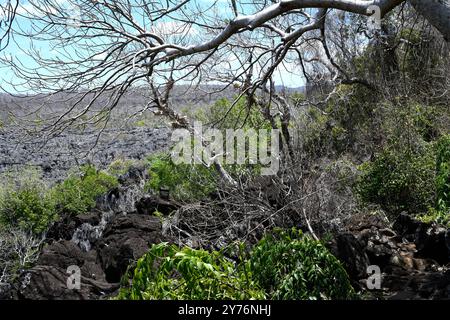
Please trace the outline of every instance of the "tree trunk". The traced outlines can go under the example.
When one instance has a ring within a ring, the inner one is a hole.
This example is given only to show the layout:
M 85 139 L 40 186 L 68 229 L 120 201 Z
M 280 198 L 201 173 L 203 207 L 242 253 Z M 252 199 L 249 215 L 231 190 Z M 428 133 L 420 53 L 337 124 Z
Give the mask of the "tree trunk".
M 408 0 L 416 10 L 419 13 L 427 19 L 433 26 L 437 28 L 444 37 L 448 43 L 450 40 L 450 0 Z

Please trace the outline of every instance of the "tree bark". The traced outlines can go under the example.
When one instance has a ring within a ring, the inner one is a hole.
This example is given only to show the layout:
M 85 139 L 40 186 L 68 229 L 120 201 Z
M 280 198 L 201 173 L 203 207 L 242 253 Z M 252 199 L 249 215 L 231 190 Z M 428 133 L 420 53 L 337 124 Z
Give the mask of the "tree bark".
M 443 35 L 445 40 L 448 42 L 450 41 L 450 0 L 409 0 L 409 1 L 418 13 L 419 13 L 425 18 Z

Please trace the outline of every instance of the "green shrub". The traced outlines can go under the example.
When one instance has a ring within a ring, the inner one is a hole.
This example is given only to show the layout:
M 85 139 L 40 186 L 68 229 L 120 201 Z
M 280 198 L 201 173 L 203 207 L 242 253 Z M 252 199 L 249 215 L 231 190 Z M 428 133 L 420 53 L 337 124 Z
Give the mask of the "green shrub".
M 418 216 L 419 220 L 426 222 L 435 222 L 450 227 L 450 135 L 446 135 L 439 140 L 436 145 L 436 198 L 437 198 L 435 207 L 430 208 L 427 213 Z
M 407 211 L 411 213 L 417 213 L 426 212 L 428 208 L 434 206 L 435 198 L 435 157 L 431 146 L 428 146 L 415 152 L 409 152 L 402 150 L 394 150 L 386 149 L 379 154 L 372 162 L 367 162 L 360 166 L 361 173 L 356 184 L 356 190 L 363 202 L 377 204 L 387 211 L 393 214 L 397 214 L 403 211 Z
M 246 97 L 241 97 L 233 107 L 234 98 L 232 102 L 226 98 L 222 98 L 216 101 L 213 105 L 206 109 L 200 109 L 193 115 L 196 119 L 205 123 L 210 123 L 215 124 L 215 126 L 221 129 L 238 129 L 240 128 L 244 129 L 248 128 L 259 129 L 271 129 L 271 125 L 264 117 L 259 107 L 255 105 L 248 105 Z
M 450 209 L 450 135 L 446 135 L 439 140 L 437 144 L 436 169 L 436 181 L 437 197 L 438 201 L 437 205 L 437 209 Z
M 0 191 L 0 222 L 3 226 L 16 227 L 38 234 L 45 232 L 52 223 L 58 219 L 58 213 L 63 211 L 68 213 L 75 214 L 83 213 L 94 207 L 98 197 L 104 194 L 118 184 L 117 179 L 101 171 L 97 171 L 94 166 L 86 165 L 81 168 L 80 174 L 72 174 L 66 180 L 50 189 L 41 179 L 38 172 L 31 170 L 27 170 L 18 174 L 12 174 L 2 177 L 3 185 Z
M 129 171 L 132 166 L 138 165 L 139 161 L 131 159 L 116 159 L 108 165 L 107 172 L 111 174 L 111 175 L 118 176 L 125 174 Z
M 213 167 L 208 168 L 202 165 L 179 164 L 177 165 L 173 163 L 169 154 L 159 154 L 148 157 L 148 171 L 150 178 L 146 185 L 146 189 L 158 192 L 161 187 L 169 188 L 171 192 L 172 197 L 178 200 L 196 200 L 204 197 L 216 189 L 216 182 L 218 177 Z
M 35 171 L 27 170 L 17 176 L 2 177 L 3 183 L 2 189 L 0 193 L 0 222 L 3 226 L 18 227 L 26 231 L 30 231 L 36 234 L 42 233 L 46 231 L 51 223 L 57 219 L 55 207 L 56 201 L 49 192 L 47 187 L 39 178 L 39 174 Z
M 72 174 L 60 184 L 53 188 L 52 192 L 58 204 L 58 209 L 73 214 L 77 214 L 86 212 L 95 206 L 97 198 L 104 194 L 109 190 L 117 186 L 118 184 L 117 178 L 113 177 L 105 172 L 96 170 L 94 166 L 90 165 L 81 166 L 80 174 Z
M 145 120 L 138 120 L 140 121 L 136 121 L 135 124 L 136 127 L 145 127 L 146 125 L 146 124 Z
M 186 247 L 181 249 L 176 246 L 165 243 L 153 245 L 147 254 L 138 260 L 136 268 L 124 277 L 122 281 L 126 286 L 121 289 L 117 298 L 138 300 L 145 299 L 155 300 L 168 299 L 188 299 L 192 300 L 205 299 L 211 300 L 220 299 L 264 299 L 264 294 L 251 279 L 250 273 L 240 272 L 235 263 L 224 257 L 223 253 L 217 251 L 209 252 L 202 250 L 197 250 Z M 127 287 L 129 279 L 132 287 Z
M 430 208 L 428 212 L 424 214 L 421 214 L 416 217 L 419 220 L 423 222 L 428 223 L 434 222 L 440 224 L 450 227 L 450 209 L 447 208 L 441 209 Z
M 303 235 L 301 231 L 293 229 L 288 231 L 276 231 L 271 235 L 264 237 L 252 251 L 250 259 L 250 267 L 255 280 L 264 288 L 269 298 L 274 299 L 292 300 L 297 299 L 349 299 L 354 297 L 354 292 L 346 272 L 338 260 L 327 250 L 323 244 Z
M 122 299 L 263 299 L 347 299 L 354 298 L 354 291 L 350 284 L 348 276 L 339 261 L 319 242 L 302 235 L 300 231 L 293 229 L 288 231 L 276 231 L 259 242 L 250 252 L 244 253 L 243 245 L 232 245 L 221 251 L 210 252 L 188 248 L 182 248 L 164 243 L 152 246 L 149 252 L 138 261 L 136 267 L 128 270 L 122 281 L 122 287 L 117 298 Z M 235 262 L 225 257 L 226 252 L 232 256 L 238 256 Z

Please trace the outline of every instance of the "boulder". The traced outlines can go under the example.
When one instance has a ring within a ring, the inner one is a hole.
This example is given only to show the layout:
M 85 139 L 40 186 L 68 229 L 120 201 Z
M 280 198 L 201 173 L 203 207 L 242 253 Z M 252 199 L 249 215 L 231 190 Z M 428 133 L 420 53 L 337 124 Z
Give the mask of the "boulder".
M 100 257 L 102 268 L 105 271 L 107 282 L 119 282 L 131 262 L 136 260 L 146 253 L 148 249 L 152 244 L 164 241 L 161 231 L 162 227 L 160 219 L 154 216 L 135 214 L 130 214 L 126 215 L 118 215 L 112 220 L 105 230 L 102 238 L 96 246 Z
M 417 250 L 417 256 L 423 258 L 428 258 L 433 259 L 440 264 L 445 264 L 449 263 L 450 251 L 449 239 L 450 235 L 450 229 L 442 227 L 432 223 L 426 223 L 416 220 L 406 213 L 402 213 L 396 220 L 393 227 L 403 239 L 415 243 Z
M 163 199 L 159 197 L 152 195 L 147 195 L 142 198 L 136 203 L 136 209 L 138 214 L 152 215 L 156 211 L 158 211 L 165 215 L 167 215 L 179 208 L 179 205 L 173 201 Z
M 112 284 L 102 281 L 98 281 L 82 275 L 80 279 L 80 285 L 79 289 L 71 289 L 67 284 L 69 274 L 66 269 L 58 267 L 45 265 L 38 265 L 29 270 L 22 276 L 19 296 L 21 299 L 38 300 L 76 300 L 97 299 L 101 296 L 111 294 L 119 288 L 119 284 Z
M 36 265 L 21 275 L 17 291 L 18 298 L 25 299 L 100 299 L 113 295 L 119 287 L 119 282 L 129 265 L 146 253 L 153 243 L 159 243 L 165 240 L 162 234 L 162 228 L 160 219 L 154 216 L 134 214 L 119 214 L 114 216 L 107 225 L 101 238 L 94 242 L 87 252 L 81 249 L 75 242 L 63 239 L 46 245 L 43 249 Z M 81 284 L 80 289 L 70 289 L 66 283 L 70 275 L 67 271 L 69 266 L 76 266 L 80 268 L 81 274 Z M 82 225 L 90 225 L 86 222 Z
M 56 240 L 56 241 L 61 239 L 68 240 L 72 239 L 73 234 L 77 228 L 84 224 L 96 225 L 100 223 L 101 217 L 101 212 L 96 210 L 94 211 L 77 215 L 74 217 L 69 214 L 62 214 L 60 219 L 52 225 L 47 234 L 47 239 Z
M 369 260 L 367 255 L 365 249 L 364 243 L 358 239 L 351 233 L 344 233 L 337 236 L 334 243 L 331 248 L 332 253 L 342 262 L 344 267 L 351 278 L 355 280 L 358 280 L 367 276 L 367 267 L 369 264 Z

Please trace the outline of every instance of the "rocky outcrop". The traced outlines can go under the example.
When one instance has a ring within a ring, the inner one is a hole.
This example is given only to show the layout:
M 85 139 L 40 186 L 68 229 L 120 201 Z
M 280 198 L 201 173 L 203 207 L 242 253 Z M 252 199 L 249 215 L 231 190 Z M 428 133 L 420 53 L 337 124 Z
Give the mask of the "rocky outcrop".
M 40 253 L 39 258 L 33 267 L 23 272 L 12 288 L 0 287 L 0 299 L 103 299 L 113 296 L 119 288 L 119 284 L 122 276 L 130 265 L 146 253 L 152 244 L 171 240 L 163 236 L 161 219 L 151 214 L 156 210 L 166 213 L 178 208 L 177 204 L 167 199 L 161 199 L 156 196 L 145 195 L 143 191 L 144 182 L 147 177 L 143 168 L 131 168 L 128 172 L 119 178 L 120 185 L 102 197 L 97 200 L 96 208 L 87 213 L 77 215 L 63 214 L 61 219 L 51 227 L 47 234 L 46 243 Z M 80 287 L 72 287 L 68 281 L 74 280 L 73 273 L 79 269 Z
M 12 127 L 10 130 L 0 130 L 0 173 L 14 168 L 21 169 L 32 167 L 40 168 L 45 179 L 52 182 L 58 181 L 69 173 L 70 169 L 84 163 L 91 162 L 101 169 L 107 166 L 113 161 L 119 158 L 142 159 L 149 154 L 162 150 L 168 146 L 171 131 L 165 128 L 111 128 L 104 130 L 99 138 L 99 130 L 86 130 L 82 131 L 74 129 L 69 130 L 48 141 L 44 149 L 42 145 L 43 139 L 37 137 L 35 141 L 31 141 L 27 144 L 22 141 L 26 140 Z
M 93 243 L 89 251 L 84 251 L 73 241 L 64 239 L 56 240 L 44 247 L 36 265 L 22 275 L 17 294 L 19 298 L 26 299 L 99 299 L 106 298 L 114 294 L 119 287 L 119 283 L 128 266 L 144 254 L 153 243 L 159 243 L 165 240 L 161 232 L 161 223 L 159 218 L 147 215 L 131 214 L 118 214 L 113 217 L 100 239 Z M 75 266 L 81 270 L 80 288 L 71 289 L 67 284 L 70 274 L 68 270 L 70 266 Z
M 139 214 L 152 214 L 157 211 L 165 215 L 169 214 L 173 211 L 178 209 L 179 205 L 172 201 L 167 200 L 156 196 L 151 195 L 147 195 L 142 198 L 136 203 L 136 209 Z
M 161 221 L 157 218 L 153 216 L 134 214 L 115 216 L 113 221 L 108 225 L 101 238 L 96 245 L 95 248 L 99 255 L 102 269 L 104 270 L 107 282 L 119 282 L 131 262 L 135 261 L 147 252 L 150 245 L 154 243 L 159 243 L 167 240 L 162 236 L 161 229 L 162 231 Z
M 390 229 L 388 222 L 374 221 L 375 216 L 371 215 L 361 218 L 358 223 L 352 222 L 349 232 L 337 235 L 329 244 L 330 249 L 342 262 L 358 291 L 363 292 L 371 298 L 396 299 L 450 299 L 450 259 L 449 230 L 435 224 L 429 224 L 418 221 L 406 214 L 401 214 Z M 366 281 L 369 276 L 367 272 L 367 266 L 378 266 L 381 271 L 381 290 L 368 290 Z
M 104 272 L 101 266 L 98 254 L 95 250 L 84 252 L 77 246 L 73 242 L 65 240 L 60 240 L 44 248 L 36 265 L 32 268 L 22 275 L 18 294 L 19 298 L 36 300 L 43 299 L 97 299 L 104 295 L 110 294 L 119 288 L 117 283 L 108 283 Z M 70 266 L 77 266 L 81 272 L 80 285 L 79 289 L 69 287 L 67 283 L 71 274 L 67 271 Z

